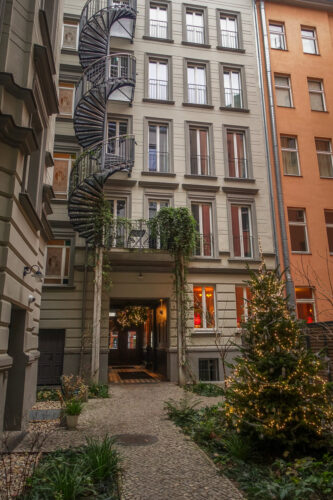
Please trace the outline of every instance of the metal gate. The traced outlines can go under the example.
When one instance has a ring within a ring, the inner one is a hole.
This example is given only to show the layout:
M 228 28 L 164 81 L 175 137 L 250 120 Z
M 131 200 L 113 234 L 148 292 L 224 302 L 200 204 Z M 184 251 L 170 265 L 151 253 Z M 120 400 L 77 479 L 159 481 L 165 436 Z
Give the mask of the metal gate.
M 39 330 L 39 347 L 40 355 L 38 369 L 38 378 L 37 385 L 59 385 L 61 376 L 63 371 L 64 345 L 65 341 L 65 330 Z

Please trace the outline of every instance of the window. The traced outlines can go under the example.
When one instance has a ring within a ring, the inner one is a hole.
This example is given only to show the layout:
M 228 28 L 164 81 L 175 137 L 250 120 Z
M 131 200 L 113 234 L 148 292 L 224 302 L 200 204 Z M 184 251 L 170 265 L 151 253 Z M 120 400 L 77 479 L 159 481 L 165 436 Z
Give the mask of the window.
M 271 48 L 273 49 L 282 50 L 286 50 L 285 28 L 283 23 L 278 23 L 270 22 L 269 25 L 270 40 Z
M 228 173 L 229 177 L 236 178 L 248 178 L 248 168 L 246 154 L 246 150 L 245 131 L 239 131 L 227 130 L 227 140 L 228 162 Z
M 242 87 L 241 78 L 241 74 L 240 70 L 236 69 L 232 69 L 224 68 L 223 72 L 224 92 L 224 104 L 226 107 L 243 108 Z
M 288 215 L 289 227 L 291 243 L 291 248 L 292 252 L 302 253 L 306 253 L 309 251 L 308 242 L 305 211 L 304 209 L 292 208 L 288 208 Z
M 60 239 L 51 241 L 48 243 L 46 251 L 46 260 L 44 284 L 51 285 L 68 285 L 70 278 L 70 262 L 71 240 L 62 240 Z
M 290 76 L 275 75 L 275 89 L 277 105 L 284 107 L 291 107 L 293 106 L 290 80 Z
M 204 14 L 204 12 L 202 11 L 190 9 L 186 9 L 186 38 L 187 42 L 199 44 L 204 44 L 205 42 Z
M 189 130 L 190 144 L 190 173 L 194 175 L 211 175 L 210 161 L 209 140 L 209 131 L 207 128 L 195 127 L 190 126 Z
M 149 220 L 153 219 L 158 213 L 160 209 L 165 207 L 169 207 L 169 200 L 165 200 L 149 199 L 148 202 L 148 216 Z M 161 247 L 161 242 L 159 236 L 157 236 L 157 238 L 150 235 L 149 238 L 149 248 L 156 249 L 160 249 Z
M 148 170 L 151 172 L 159 172 L 164 173 L 169 172 L 169 153 L 168 148 L 169 142 L 168 135 L 168 124 L 163 124 L 149 123 L 149 129 L 148 136 L 149 134 L 148 145 Z
M 126 153 L 127 143 L 124 136 L 128 135 L 128 124 L 127 120 L 117 119 L 113 119 L 108 121 L 108 136 L 107 151 L 108 153 L 126 157 Z
M 207 96 L 206 68 L 204 65 L 197 65 L 190 63 L 187 66 L 187 75 L 188 97 L 188 102 L 195 104 L 207 104 L 208 101 Z
M 315 302 L 314 298 L 313 289 L 309 287 L 296 287 L 295 290 L 296 297 L 297 315 L 298 319 L 304 320 L 309 324 L 315 322 Z
M 242 322 L 247 321 L 248 315 L 249 302 L 251 298 L 250 290 L 249 287 L 243 286 L 235 286 L 236 304 L 237 326 L 237 328 L 240 328 Z
M 301 30 L 302 43 L 303 47 L 303 51 L 304 53 L 313 54 L 318 54 L 318 49 L 316 32 L 315 28 L 308 28 L 302 27 Z
M 319 80 L 308 79 L 308 85 L 310 100 L 311 110 L 318 111 L 326 111 L 324 92 L 323 85 L 323 81 Z
M 214 287 L 210 286 L 198 286 L 194 285 L 193 288 L 194 316 L 194 329 L 211 329 L 215 328 L 215 291 Z
M 77 50 L 78 44 L 78 35 L 79 33 L 78 24 L 74 22 L 67 22 L 63 24 L 62 49 L 63 48 Z
M 251 258 L 253 257 L 253 245 L 251 213 L 251 208 L 247 206 L 232 204 L 231 207 L 232 236 L 233 242 L 233 253 L 234 257 Z
M 282 161 L 283 165 L 284 175 L 291 175 L 298 176 L 300 175 L 299 162 L 298 150 L 297 137 L 281 136 L 281 143 Z
M 218 381 L 219 379 L 218 360 L 218 358 L 214 358 L 212 359 L 199 359 L 199 381 Z
M 53 186 L 54 193 L 56 198 L 63 199 L 67 199 L 69 180 L 72 163 L 72 156 L 68 154 L 59 154 L 55 153 L 54 156 Z
M 116 248 L 121 248 L 125 247 L 128 243 L 127 238 L 127 229 L 126 225 L 123 220 L 127 214 L 127 206 L 126 199 L 120 198 L 115 197 L 107 200 L 108 201 L 112 218 L 116 220 L 113 224 L 109 235 L 108 236 L 109 240 L 107 243 L 109 247 Z
M 235 15 L 228 15 L 220 12 L 220 23 L 221 43 L 221 47 L 225 48 L 238 49 L 239 47 L 238 27 L 237 18 Z
M 329 250 L 330 254 L 333 254 L 333 210 L 326 210 L 324 211 L 325 217 L 326 228 L 328 241 Z
M 151 37 L 164 39 L 168 38 L 168 6 L 163 4 L 159 4 L 151 3 L 150 5 L 149 20 L 149 34 Z
M 74 92 L 74 84 L 68 83 L 59 83 L 59 107 L 61 116 L 72 117 L 73 115 Z
M 199 234 L 195 252 L 196 256 L 211 257 L 213 254 L 213 247 L 212 224 L 212 205 L 209 203 L 198 203 L 192 202 L 191 207 L 192 214 L 197 224 L 197 229 Z
M 136 349 L 137 345 L 136 340 L 137 342 L 137 338 L 136 331 L 129 331 L 127 332 L 128 340 L 127 345 L 128 349 Z
M 323 139 L 315 139 L 320 176 L 321 177 L 333 177 L 332 149 L 331 140 Z
M 169 96 L 168 85 L 168 60 L 154 60 L 150 59 L 149 62 L 148 92 L 148 97 L 151 99 L 168 100 Z

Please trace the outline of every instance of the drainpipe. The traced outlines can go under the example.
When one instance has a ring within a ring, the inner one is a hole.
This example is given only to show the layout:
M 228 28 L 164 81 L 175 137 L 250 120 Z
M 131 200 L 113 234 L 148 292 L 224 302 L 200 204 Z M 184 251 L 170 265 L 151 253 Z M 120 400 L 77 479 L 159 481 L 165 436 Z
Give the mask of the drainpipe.
M 278 211 L 280 226 L 283 263 L 285 271 L 286 281 L 286 290 L 289 304 L 295 311 L 295 293 L 293 281 L 290 272 L 290 266 L 289 251 L 285 217 L 283 195 L 281 174 L 277 133 L 274 102 L 271 64 L 270 63 L 270 58 L 267 27 L 265 9 L 265 4 L 264 0 L 260 0 L 260 10 L 261 26 L 263 37 L 264 52 L 267 80 L 269 108 L 272 136 L 274 166 L 276 186 L 276 191 Z M 254 0 L 255 10 L 256 8 L 256 0 Z
M 84 275 L 83 284 L 82 303 L 82 307 L 81 330 L 81 339 L 80 360 L 79 375 L 82 376 L 83 374 L 83 366 L 84 350 L 85 346 L 84 343 L 85 339 L 84 335 L 85 329 L 86 304 L 87 281 L 88 258 L 88 245 L 86 241 L 85 250 Z

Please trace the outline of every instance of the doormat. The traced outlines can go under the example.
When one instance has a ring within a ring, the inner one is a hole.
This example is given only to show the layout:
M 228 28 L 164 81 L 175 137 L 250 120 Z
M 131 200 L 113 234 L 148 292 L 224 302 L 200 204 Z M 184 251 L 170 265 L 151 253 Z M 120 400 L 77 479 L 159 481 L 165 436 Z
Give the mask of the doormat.
M 151 377 L 148 373 L 141 371 L 126 372 L 122 372 L 118 371 L 118 373 L 119 377 L 123 380 L 138 379 L 152 379 L 155 377 Z
M 133 369 L 135 368 L 132 364 L 131 366 L 129 365 L 111 365 L 111 368 L 115 370 L 126 369 Z

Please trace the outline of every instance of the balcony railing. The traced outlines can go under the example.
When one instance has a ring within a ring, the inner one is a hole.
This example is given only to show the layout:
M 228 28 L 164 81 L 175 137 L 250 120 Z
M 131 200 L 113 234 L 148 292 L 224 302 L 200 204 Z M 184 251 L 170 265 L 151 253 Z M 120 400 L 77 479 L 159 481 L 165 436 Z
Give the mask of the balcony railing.
M 253 258 L 254 252 L 255 238 L 248 232 L 243 231 L 243 234 L 240 236 L 233 236 L 233 253 L 234 257 L 247 258 Z
M 229 156 L 228 161 L 229 173 L 229 177 L 235 178 L 239 178 L 244 179 L 248 178 L 248 160 L 244 158 L 230 158 Z
M 133 89 L 136 81 L 136 60 L 133 55 L 124 53 L 113 54 L 100 58 L 86 69 L 76 86 L 74 109 L 75 109 L 83 96 L 87 94 L 93 87 L 97 87 L 107 82 L 111 83 L 119 80 L 120 84 L 122 80 L 127 84 L 129 80 L 133 85 Z
M 238 47 L 238 36 L 237 32 L 228 30 L 221 30 L 221 39 L 222 47 L 237 49 Z
M 203 44 L 204 42 L 204 27 L 202 26 L 188 25 L 186 26 L 187 34 L 187 41 L 192 43 Z
M 196 175 L 211 175 L 210 162 L 210 156 L 197 155 L 195 156 L 191 156 L 190 160 L 190 164 L 191 174 Z
M 156 38 L 161 38 L 166 39 L 167 37 L 167 31 L 168 25 L 167 21 L 155 20 L 150 20 L 150 36 Z
M 225 101 L 225 106 L 228 107 L 242 108 L 243 104 L 242 93 L 240 89 L 226 88 L 224 89 Z
M 168 100 L 168 81 L 166 80 L 153 79 L 149 79 L 149 98 L 151 99 Z
M 205 233 L 207 234 L 198 234 L 197 237 L 196 246 L 194 254 L 195 256 L 208 257 L 212 257 L 214 254 L 214 243 L 213 234 L 209 233 Z
M 149 150 L 148 153 L 148 170 L 151 172 L 161 172 L 165 173 L 169 172 L 169 153 L 167 152 L 161 152 L 154 150 Z
M 98 12 L 104 9 L 108 9 L 112 8 L 114 9 L 119 8 L 123 5 L 128 7 L 136 11 L 137 4 L 137 0 L 88 0 L 83 8 L 80 21 L 80 32 L 89 19 L 93 16 Z
M 198 104 L 207 104 L 207 89 L 206 85 L 196 84 L 188 84 L 188 101 L 189 103 Z

